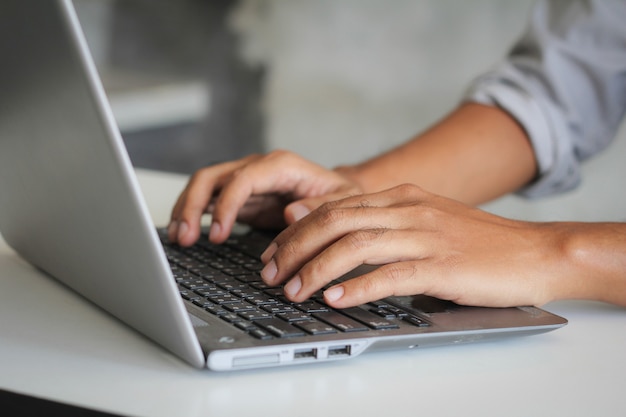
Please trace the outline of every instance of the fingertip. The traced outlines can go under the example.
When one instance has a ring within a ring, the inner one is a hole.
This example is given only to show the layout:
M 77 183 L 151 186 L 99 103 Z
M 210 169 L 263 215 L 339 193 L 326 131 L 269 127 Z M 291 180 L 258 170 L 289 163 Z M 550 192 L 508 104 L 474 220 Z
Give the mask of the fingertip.
M 302 288 L 302 282 L 301 278 L 297 275 L 296 274 L 284 287 L 284 291 L 286 296 L 290 299 L 294 300 L 297 296 L 299 292 Z
M 262 279 L 268 284 L 271 285 L 275 284 L 275 279 L 278 271 L 277 268 L 275 261 L 271 260 L 271 262 L 270 260 L 266 266 L 262 269 L 261 274 Z
M 176 243 L 178 239 L 178 222 L 175 220 L 171 220 L 167 228 L 167 232 L 168 238 L 170 242 Z
M 276 252 L 278 248 L 277 244 L 273 241 L 265 250 L 261 255 L 260 257 L 261 261 L 265 263 L 266 264 L 270 261 Z
M 345 293 L 345 289 L 342 285 L 338 285 L 330 288 L 325 291 L 324 292 L 324 298 L 327 304 L 334 304 L 338 301 L 343 297 Z
M 221 224 L 217 221 L 213 220 L 210 227 L 209 232 L 209 240 L 214 243 L 220 243 L 224 241 L 225 237 L 221 236 L 223 235 L 223 228 Z
M 179 221 L 176 234 L 174 236 L 173 242 L 177 243 L 181 246 L 187 247 L 192 245 L 196 242 L 199 237 L 199 228 L 194 229 L 190 224 L 185 221 Z
M 301 203 L 297 202 L 289 205 L 285 208 L 285 219 L 289 225 L 300 220 L 306 216 L 311 212 L 311 209 L 305 205 Z
M 181 222 L 177 222 L 177 228 L 176 239 L 180 245 L 188 245 L 189 238 L 189 226 L 187 222 L 185 221 L 179 221 Z

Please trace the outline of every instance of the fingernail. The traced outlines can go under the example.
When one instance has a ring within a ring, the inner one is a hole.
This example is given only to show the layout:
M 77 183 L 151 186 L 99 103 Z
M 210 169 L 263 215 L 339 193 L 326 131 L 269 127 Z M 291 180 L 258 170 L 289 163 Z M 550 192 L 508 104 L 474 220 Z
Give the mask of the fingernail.
M 307 207 L 301 204 L 293 204 L 290 208 L 292 214 L 296 221 L 300 220 L 310 213 L 310 209 Z
M 173 242 L 176 240 L 178 231 L 178 222 L 174 220 L 171 220 L 167 228 L 168 238 L 169 240 Z
M 262 279 L 267 283 L 270 284 L 272 283 L 277 274 L 277 267 L 275 262 L 273 259 L 262 269 L 261 274 Z
M 187 223 L 184 221 L 183 221 L 178 224 L 178 230 L 177 237 L 179 242 L 184 239 L 184 237 L 187 233 L 189 228 Z
M 337 300 L 343 296 L 344 294 L 344 290 L 343 286 L 338 286 L 330 288 L 324 292 L 324 298 L 329 302 L 333 302 Z
M 260 257 L 261 261 L 266 262 L 273 257 L 277 249 L 277 244 L 273 242 L 265 249 L 265 250 L 261 255 Z
M 284 287 L 284 292 L 291 297 L 294 297 L 300 290 L 302 286 L 302 283 L 300 277 L 296 274 Z
M 214 221 L 211 224 L 209 232 L 209 238 L 211 241 L 215 241 L 219 236 L 221 233 L 221 226 L 218 222 Z

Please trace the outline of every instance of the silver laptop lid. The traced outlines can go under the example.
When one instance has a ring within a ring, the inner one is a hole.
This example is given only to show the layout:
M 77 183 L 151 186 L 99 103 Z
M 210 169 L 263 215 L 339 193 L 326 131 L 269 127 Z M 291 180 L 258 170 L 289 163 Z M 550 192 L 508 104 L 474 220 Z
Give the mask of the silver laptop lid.
M 205 360 L 190 322 L 173 280 L 139 188 L 71 2 L 67 0 L 4 0 L 0 17 L 0 49 L 3 60 L 0 72 L 0 230 L 5 240 L 27 261 L 55 277 L 87 298 L 197 367 L 204 366 Z M 147 302 L 151 308 L 140 307 Z

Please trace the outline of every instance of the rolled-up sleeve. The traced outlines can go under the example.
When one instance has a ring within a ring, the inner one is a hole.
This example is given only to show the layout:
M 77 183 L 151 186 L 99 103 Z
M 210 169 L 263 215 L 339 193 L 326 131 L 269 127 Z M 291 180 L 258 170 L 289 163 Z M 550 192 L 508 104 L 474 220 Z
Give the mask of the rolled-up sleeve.
M 538 166 L 538 177 L 518 193 L 528 197 L 540 197 L 573 189 L 580 181 L 580 163 L 606 147 L 614 137 L 626 110 L 626 0 L 607 0 L 585 1 L 562 0 L 558 1 L 540 1 L 533 8 L 528 29 L 504 61 L 477 79 L 470 87 L 464 99 L 500 107 L 511 114 L 525 130 L 533 146 Z

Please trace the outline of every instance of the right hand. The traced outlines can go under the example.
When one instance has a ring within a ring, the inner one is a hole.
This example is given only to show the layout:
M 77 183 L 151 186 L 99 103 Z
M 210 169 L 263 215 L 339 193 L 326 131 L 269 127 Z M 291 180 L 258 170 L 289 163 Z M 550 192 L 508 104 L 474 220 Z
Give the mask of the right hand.
M 357 183 L 337 171 L 329 170 L 288 151 L 274 151 L 264 155 L 253 155 L 234 161 L 223 163 L 198 170 L 191 178 L 178 199 L 172 211 L 168 234 L 170 240 L 184 246 L 192 245 L 199 237 L 202 217 L 206 213 L 213 215 L 209 237 L 212 242 L 220 243 L 227 239 L 236 221 L 257 227 L 268 228 L 282 228 L 295 222 L 325 202 L 363 193 Z

